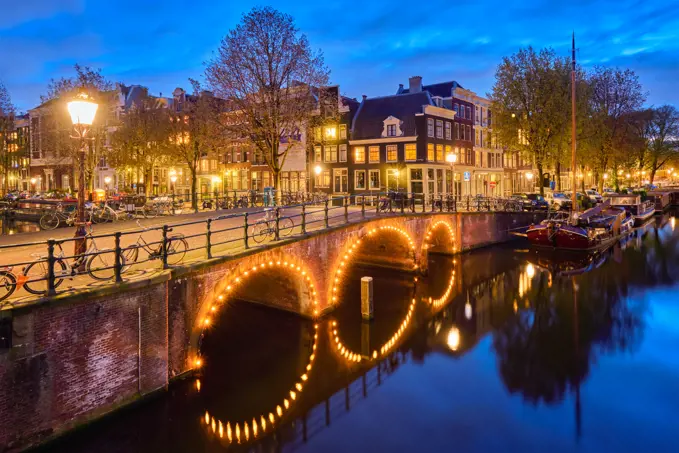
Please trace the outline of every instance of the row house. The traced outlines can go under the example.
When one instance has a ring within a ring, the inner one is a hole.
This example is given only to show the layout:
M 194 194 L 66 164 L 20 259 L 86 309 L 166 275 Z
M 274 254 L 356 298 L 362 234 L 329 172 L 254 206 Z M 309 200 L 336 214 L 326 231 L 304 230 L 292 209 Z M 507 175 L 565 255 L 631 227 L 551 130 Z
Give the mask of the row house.
M 30 179 L 29 175 L 30 165 L 30 140 L 29 119 L 28 115 L 22 115 L 13 117 L 12 127 L 4 133 L 0 133 L 0 138 L 4 143 L 0 143 L 0 148 L 4 148 L 2 167 L 6 172 L 0 178 L 0 188 L 10 190 L 30 190 Z

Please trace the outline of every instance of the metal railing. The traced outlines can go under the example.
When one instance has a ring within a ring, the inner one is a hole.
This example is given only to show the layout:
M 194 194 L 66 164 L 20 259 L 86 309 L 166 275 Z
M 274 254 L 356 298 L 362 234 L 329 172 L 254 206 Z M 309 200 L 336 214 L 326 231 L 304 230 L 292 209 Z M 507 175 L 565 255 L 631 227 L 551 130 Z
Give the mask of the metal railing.
M 309 201 L 284 207 L 276 206 L 236 213 L 225 214 L 178 223 L 143 227 L 137 220 L 138 229 L 95 235 L 91 228 L 86 238 L 88 245 L 84 253 L 66 254 L 65 249 L 77 250 L 75 243 L 83 238 L 68 238 L 7 245 L 0 245 L 0 306 L 14 294 L 23 302 L 29 294 L 41 297 L 50 296 L 79 287 L 113 284 L 123 281 L 123 276 L 148 277 L 149 271 L 168 268 L 189 262 L 236 254 L 261 244 L 303 236 L 311 232 L 335 227 L 369 218 L 393 215 L 410 215 L 418 213 L 473 211 L 518 211 L 521 207 L 515 200 L 477 197 L 428 196 L 397 192 L 360 195 L 350 195 L 328 198 L 321 202 Z M 74 281 L 72 285 L 62 285 L 66 280 Z M 148 265 L 157 260 L 158 266 Z

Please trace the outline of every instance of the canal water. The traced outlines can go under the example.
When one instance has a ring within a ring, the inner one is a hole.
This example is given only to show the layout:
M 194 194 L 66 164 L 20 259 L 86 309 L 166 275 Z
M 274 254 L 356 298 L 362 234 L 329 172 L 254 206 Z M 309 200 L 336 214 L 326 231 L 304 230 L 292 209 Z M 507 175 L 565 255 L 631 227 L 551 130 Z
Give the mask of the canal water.
M 12 235 L 24 233 L 29 233 L 33 232 L 40 231 L 40 225 L 36 222 L 26 221 L 10 219 L 4 216 L 0 212 L 0 235 Z
M 428 276 L 352 266 L 338 297 L 342 301 L 332 316 L 317 323 L 257 305 L 234 301 L 219 315 L 201 346 L 205 363 L 200 376 L 172 385 L 167 393 L 82 430 L 42 449 L 53 452 L 208 452 L 237 451 L 270 452 L 450 452 L 676 452 L 679 404 L 679 226 L 676 219 L 665 215 L 605 253 L 592 258 L 536 253 L 520 242 L 457 256 L 431 256 Z M 375 318 L 370 324 L 360 320 L 360 276 L 374 277 Z

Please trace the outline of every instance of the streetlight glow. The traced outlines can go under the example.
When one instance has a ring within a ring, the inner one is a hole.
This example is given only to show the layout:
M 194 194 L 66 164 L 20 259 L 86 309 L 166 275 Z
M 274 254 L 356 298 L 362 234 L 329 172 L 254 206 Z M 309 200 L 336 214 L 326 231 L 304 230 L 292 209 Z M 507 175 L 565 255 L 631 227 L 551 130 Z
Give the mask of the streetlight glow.
M 172 175 L 171 177 L 170 175 L 170 180 L 173 184 L 177 181 L 177 177 L 176 175 Z
M 529 173 L 526 173 L 526 177 L 529 181 L 533 179 L 533 174 L 531 172 L 527 172 Z
M 316 165 L 314 169 L 314 171 L 316 175 L 320 175 L 322 171 L 322 167 L 321 169 L 320 165 Z
M 94 120 L 98 108 L 98 104 L 92 101 L 90 97 L 85 93 L 79 93 L 72 101 L 68 102 L 67 107 L 73 125 L 76 126 L 80 125 L 83 126 L 91 126 Z
M 451 152 L 446 155 L 446 160 L 447 162 L 452 164 L 457 162 L 457 156 L 456 154 Z

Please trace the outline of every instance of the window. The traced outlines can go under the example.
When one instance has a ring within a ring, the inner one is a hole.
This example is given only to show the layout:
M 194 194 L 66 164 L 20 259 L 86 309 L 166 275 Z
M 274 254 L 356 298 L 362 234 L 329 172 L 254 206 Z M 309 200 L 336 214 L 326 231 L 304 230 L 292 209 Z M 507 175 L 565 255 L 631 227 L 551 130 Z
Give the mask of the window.
M 320 142 L 322 139 L 322 131 L 320 127 L 315 127 L 314 130 L 314 137 L 315 141 Z
M 469 149 L 466 149 L 466 163 L 469 165 L 474 165 L 474 161 L 473 158 L 474 156 L 471 148 L 467 148 Z
M 415 161 L 417 157 L 416 147 L 416 143 L 409 143 L 405 144 L 405 160 L 408 161 Z
M 386 175 L 387 179 L 387 190 L 399 190 L 399 177 L 400 173 L 398 169 L 387 169 Z
M 464 124 L 461 124 L 460 126 L 461 132 L 460 139 L 462 140 L 466 140 L 466 132 L 465 134 L 466 128 Z
M 328 188 L 330 185 L 330 170 L 323 170 L 320 175 L 316 175 L 315 180 L 315 187 L 320 188 Z
M 480 136 L 479 132 L 481 132 L 477 129 L 475 129 L 475 145 L 477 146 L 481 146 L 480 143 Z
M 471 111 L 471 107 L 470 106 L 466 106 L 466 119 L 472 119 Z
M 452 154 L 452 146 L 448 145 L 446 145 L 445 148 L 445 155 L 446 157 L 451 154 Z
M 458 140 L 460 139 L 460 127 L 459 123 L 455 123 L 454 125 L 455 133 L 455 139 Z
M 397 160 L 397 145 L 387 145 L 386 150 L 386 158 L 387 162 L 396 162 Z
M 324 147 L 325 155 L 325 162 L 337 162 L 337 147 L 336 145 L 332 145 L 330 146 L 326 146 Z
M 443 149 L 443 145 L 439 144 L 437 144 L 436 147 L 436 161 L 441 162 L 445 161 L 444 160 Z
M 379 163 L 380 159 L 379 146 L 370 146 L 369 149 L 369 162 L 372 163 Z
M 340 139 L 346 139 L 347 137 L 347 127 L 345 124 L 341 124 L 339 127 Z
M 454 110 L 457 116 L 459 116 L 459 106 L 456 102 L 453 106 L 453 110 Z
M 347 145 L 345 144 L 343 144 L 339 146 L 339 161 L 342 162 L 346 162 L 347 160 Z
M 443 137 L 443 121 L 441 120 L 436 120 L 436 138 L 442 139 Z
M 475 119 L 476 123 L 479 123 L 480 121 L 480 117 L 479 119 L 480 108 L 478 107 L 476 107 L 474 108 L 475 112 Z
M 489 153 L 489 160 L 488 164 L 489 168 L 491 168 L 495 167 L 495 154 L 493 153 Z
M 482 147 L 486 147 L 484 143 L 484 135 L 482 130 L 480 131 L 479 132 L 479 138 L 480 146 Z
M 379 190 L 380 186 L 380 174 L 379 170 L 369 170 L 369 189 L 372 190 Z
M 322 150 L 320 146 L 315 146 L 314 149 L 315 157 L 314 161 L 318 163 L 322 162 Z
M 334 126 L 329 126 L 325 127 L 325 139 L 329 140 L 333 140 L 337 138 L 337 128 Z
M 355 171 L 355 189 L 358 190 L 364 190 L 366 187 L 366 179 L 365 181 L 366 174 L 365 170 L 359 170 Z
M 344 193 L 348 192 L 348 171 L 345 167 L 344 169 L 334 169 L 333 173 L 334 179 L 334 193 Z
M 386 126 L 387 136 L 390 137 L 395 137 L 396 135 L 396 125 L 392 124 L 390 124 Z
M 427 120 L 427 132 L 429 137 L 434 137 L 434 120 L 430 118 L 430 119 Z
M 451 140 L 451 124 L 450 122 L 446 122 L 445 125 L 445 137 L 447 140 Z
M 365 163 L 365 148 L 363 147 L 355 147 L 354 150 L 355 159 L 355 163 Z
M 472 134 L 472 130 L 470 125 L 467 125 L 466 128 L 466 138 L 468 141 L 472 141 L 473 137 Z
M 423 173 L 422 169 L 410 169 L 411 191 L 412 193 L 421 194 L 423 193 Z
M 435 159 L 435 157 L 434 152 L 435 154 L 434 148 L 434 144 L 430 143 L 428 143 L 427 146 L 427 160 L 430 161 L 434 161 Z

